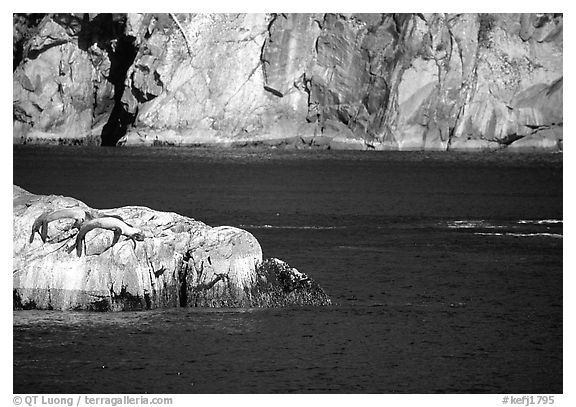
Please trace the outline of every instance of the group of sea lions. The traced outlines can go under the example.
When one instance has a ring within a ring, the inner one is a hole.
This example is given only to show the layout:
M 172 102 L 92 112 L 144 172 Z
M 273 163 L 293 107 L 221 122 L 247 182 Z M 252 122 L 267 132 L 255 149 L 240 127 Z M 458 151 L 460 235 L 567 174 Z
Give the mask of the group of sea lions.
M 29 242 L 32 243 L 35 237 L 35 233 L 39 233 L 43 242 L 47 241 L 48 224 L 53 221 L 61 219 L 74 219 L 75 221 L 71 228 L 78 229 L 75 245 L 77 256 L 81 256 L 85 236 L 91 229 L 100 228 L 110 230 L 114 232 L 114 237 L 110 248 L 114 246 L 122 235 L 132 240 L 134 244 L 134 249 L 136 246 L 136 240 L 143 241 L 145 236 L 141 230 L 132 226 L 127 223 L 118 215 L 108 215 L 89 210 L 88 208 L 72 207 L 43 213 L 35 221 L 32 227 L 32 231 Z

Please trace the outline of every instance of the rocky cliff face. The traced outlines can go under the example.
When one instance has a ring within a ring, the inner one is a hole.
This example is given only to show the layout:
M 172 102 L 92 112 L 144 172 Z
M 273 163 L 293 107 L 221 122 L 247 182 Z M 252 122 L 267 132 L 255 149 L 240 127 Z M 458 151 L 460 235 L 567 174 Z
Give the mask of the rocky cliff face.
M 559 14 L 202 14 L 148 14 L 106 15 L 46 15 L 24 47 L 23 58 L 14 73 L 14 142 L 56 141 L 130 145 L 255 145 L 349 149 L 519 149 L 530 148 L 561 149 L 563 117 L 563 16 Z
M 96 210 L 73 198 L 53 195 L 48 196 L 34 195 L 14 185 L 13 197 L 14 221 L 13 285 L 15 309 L 66 309 L 108 311 L 133 310 L 175 307 L 237 307 L 303 305 L 329 305 L 332 301 L 311 278 L 277 259 L 263 259 L 260 244 L 249 232 L 233 227 L 211 227 L 201 222 L 174 213 L 162 212 L 143 207 L 126 207 L 109 210 Z M 134 242 L 123 237 L 113 246 L 111 229 L 95 228 L 85 234 L 85 246 L 79 256 L 75 248 L 78 229 L 71 218 L 57 219 L 49 223 L 46 243 L 33 230 L 33 225 L 41 215 L 67 208 L 79 208 L 101 216 L 118 215 L 127 223 L 141 230 L 144 235 L 143 241 Z

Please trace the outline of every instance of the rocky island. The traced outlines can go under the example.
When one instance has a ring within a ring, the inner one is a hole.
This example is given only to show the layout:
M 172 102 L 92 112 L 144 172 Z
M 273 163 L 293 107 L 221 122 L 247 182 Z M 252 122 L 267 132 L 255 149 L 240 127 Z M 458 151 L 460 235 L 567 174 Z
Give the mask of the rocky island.
M 267 307 L 297 305 L 331 305 L 331 299 L 311 278 L 278 259 L 263 259 L 261 246 L 255 237 L 245 230 L 227 226 L 211 227 L 199 221 L 174 213 L 157 211 L 145 207 L 133 206 L 104 210 L 92 209 L 75 198 L 52 195 L 36 195 L 14 185 L 13 190 L 13 222 L 14 244 L 13 267 L 13 308 L 20 309 L 116 311 L 180 307 Z M 76 223 L 74 218 L 64 217 L 41 224 L 48 214 L 71 208 L 87 214 L 89 218 L 104 219 L 129 226 L 117 240 L 112 230 L 101 227 L 95 228 L 85 227 L 90 221 Z M 137 229 L 140 237 L 133 240 L 126 238 Z
M 13 143 L 84 144 L 136 146 L 265 146 L 269 147 L 374 150 L 562 150 L 563 133 L 563 15 L 558 13 L 522 14 L 191 14 L 14 14 Z

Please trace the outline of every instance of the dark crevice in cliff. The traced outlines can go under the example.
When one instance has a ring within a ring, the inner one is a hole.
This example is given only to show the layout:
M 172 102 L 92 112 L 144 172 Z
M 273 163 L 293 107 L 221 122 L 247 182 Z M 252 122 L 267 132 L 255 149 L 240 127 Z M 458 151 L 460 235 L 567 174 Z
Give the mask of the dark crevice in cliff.
M 277 97 L 283 98 L 284 94 L 282 92 L 268 85 L 269 80 L 268 77 L 268 70 L 270 66 L 270 61 L 266 59 L 266 48 L 270 46 L 273 41 L 272 36 L 272 30 L 274 24 L 278 18 L 278 13 L 272 13 L 269 23 L 268 23 L 266 32 L 268 37 L 263 41 L 262 46 L 260 50 L 260 63 L 262 67 L 262 71 L 264 78 L 264 82 L 263 89 Z M 285 20 L 288 17 L 284 14 L 280 14 Z
M 27 58 L 32 60 L 35 59 L 41 54 L 49 50 L 50 49 L 67 43 L 71 41 L 67 40 L 59 40 L 51 43 L 41 48 L 30 50 L 26 55 Z
M 266 85 L 264 85 L 264 89 L 274 95 L 281 98 L 281 97 L 285 96 L 283 94 L 275 89 L 270 87 Z
M 179 307 L 187 307 L 188 303 L 188 292 L 187 285 L 188 287 L 187 279 L 189 272 L 189 265 L 188 261 L 193 258 L 192 257 L 189 252 L 186 252 L 183 257 L 182 262 L 178 271 L 179 291 Z
M 514 133 L 506 136 L 502 138 L 498 139 L 491 140 L 499 143 L 502 145 L 507 146 L 511 144 L 516 141 L 525 137 L 524 135 L 519 135 Z
M 271 35 L 271 31 L 272 27 L 278 16 L 278 13 L 271 13 L 271 17 L 269 22 L 267 26 L 268 35 L 269 35 L 268 39 L 270 39 Z M 286 17 L 284 14 L 283 16 L 286 18 Z
M 111 64 L 109 81 L 114 85 L 114 106 L 108 120 L 101 133 L 101 146 L 115 146 L 119 139 L 125 135 L 128 128 L 134 122 L 136 114 L 132 114 L 126 111 L 123 106 L 121 101 L 124 90 L 124 82 L 129 68 L 133 63 L 137 54 L 137 49 L 133 42 L 132 38 L 120 36 L 117 42 L 115 52 L 110 55 Z
M 563 87 L 563 76 L 561 76 L 561 77 L 552 82 L 552 83 L 546 91 L 546 95 L 548 96 L 555 92 L 562 89 Z

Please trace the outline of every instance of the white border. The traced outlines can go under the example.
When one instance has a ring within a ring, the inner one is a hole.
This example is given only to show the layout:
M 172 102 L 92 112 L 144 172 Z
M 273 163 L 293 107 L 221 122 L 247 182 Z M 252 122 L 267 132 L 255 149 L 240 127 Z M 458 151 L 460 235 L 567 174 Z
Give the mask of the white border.
M 213 0 L 202 2 L 190 2 L 178 0 L 164 0 L 157 2 L 103 0 L 89 4 L 71 0 L 52 2 L 34 0 L 22 2 L 4 2 L 2 7 L 10 9 L 1 13 L 2 45 L 0 53 L 6 59 L 2 65 L 3 89 L 11 89 L 9 81 L 12 77 L 10 72 L 8 43 L 11 38 L 11 14 L 15 12 L 168 12 L 330 12 L 496 12 L 500 13 L 517 12 L 564 12 L 565 32 L 564 71 L 568 73 L 564 81 L 564 93 L 572 97 L 573 81 L 573 49 L 571 41 L 574 37 L 571 4 L 563 1 L 524 1 L 520 2 L 489 0 L 473 2 L 439 0 L 435 1 L 403 1 L 399 2 L 363 1 L 292 0 L 280 3 L 269 1 L 232 1 Z M 383 405 L 387 403 L 396 406 L 424 405 L 429 406 L 502 406 L 500 395 L 414 395 L 297 395 L 293 396 L 247 395 L 193 395 L 172 395 L 177 406 L 210 404 L 225 405 L 238 404 L 288 406 L 292 407 L 295 403 L 309 405 L 362 403 L 362 405 Z M 564 143 L 564 348 L 564 394 L 556 397 L 555 406 L 576 405 L 574 393 L 574 308 L 573 293 L 576 270 L 574 266 L 573 211 L 574 206 L 573 189 L 574 162 L 572 144 L 572 126 L 573 105 L 570 97 L 565 99 L 565 110 L 568 114 L 564 133 L 568 138 Z M 0 310 L 5 331 L 2 344 L 1 397 L 4 405 L 12 405 L 12 334 L 12 306 L 8 303 L 12 296 L 12 280 L 10 275 L 12 260 L 12 233 L 3 233 L 0 244 L 3 268 L 2 291 Z M 1 178 L 3 195 L 2 200 L 1 231 L 12 231 L 12 209 L 11 202 L 13 171 L 12 142 L 12 126 L 10 92 L 2 96 L 2 142 L 6 144 L 0 150 L 2 167 Z

